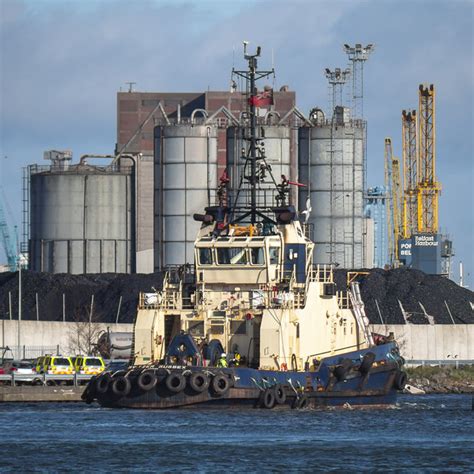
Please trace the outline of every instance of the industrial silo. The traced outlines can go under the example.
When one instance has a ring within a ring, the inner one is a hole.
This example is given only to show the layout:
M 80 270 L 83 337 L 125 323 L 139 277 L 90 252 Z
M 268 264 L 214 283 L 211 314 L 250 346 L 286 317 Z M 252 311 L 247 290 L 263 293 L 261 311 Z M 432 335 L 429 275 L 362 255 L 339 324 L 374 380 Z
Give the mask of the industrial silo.
M 311 210 L 309 222 L 312 228 L 312 236 L 315 243 L 314 263 L 332 263 L 344 268 L 363 268 L 366 263 L 364 246 L 366 238 L 366 224 L 363 211 L 364 175 L 365 124 L 362 120 L 351 120 L 347 109 L 337 106 L 333 119 L 328 121 L 319 121 L 312 127 L 302 127 L 299 131 L 298 165 L 299 181 L 308 184 L 308 188 L 299 188 L 299 206 L 302 211 L 308 195 L 310 196 Z
M 279 184 L 283 175 L 290 179 L 291 175 L 290 170 L 291 164 L 290 143 L 291 129 L 286 125 L 263 125 L 258 127 L 259 135 L 262 139 L 261 143 L 265 151 L 265 161 L 271 168 L 271 172 L 275 180 Z M 230 179 L 229 194 L 230 200 L 234 205 L 238 189 L 240 189 L 237 205 L 250 205 L 249 182 L 244 179 L 242 187 L 241 178 L 246 160 L 242 158 L 243 150 L 247 150 L 248 144 L 243 138 L 246 129 L 242 127 L 229 127 L 227 131 L 227 171 Z M 263 181 L 259 183 L 257 191 L 257 206 L 274 206 L 275 187 L 269 172 L 266 172 Z M 247 169 L 246 174 L 251 173 Z M 256 172 L 259 173 L 259 167 Z
M 33 165 L 29 167 L 30 183 L 30 237 L 29 241 L 30 265 L 31 270 L 58 273 L 71 273 L 75 274 L 112 272 L 129 273 L 134 271 L 134 191 L 133 166 L 92 166 L 84 163 L 66 167 Z
M 217 186 L 217 127 L 213 125 L 175 124 L 154 127 L 155 149 L 154 200 L 155 215 L 154 246 L 155 271 L 167 265 L 176 265 L 194 262 L 194 242 L 201 224 L 193 220 L 193 213 L 202 213 L 205 207 L 209 205 Z

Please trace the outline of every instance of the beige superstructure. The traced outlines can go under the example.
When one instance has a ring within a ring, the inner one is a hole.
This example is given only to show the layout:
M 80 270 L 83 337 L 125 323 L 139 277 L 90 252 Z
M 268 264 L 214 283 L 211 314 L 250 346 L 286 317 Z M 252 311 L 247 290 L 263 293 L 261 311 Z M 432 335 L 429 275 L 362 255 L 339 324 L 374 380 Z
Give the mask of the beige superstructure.
M 304 227 L 297 219 L 277 225 L 230 226 L 223 232 L 216 232 L 217 223 L 203 224 L 195 243 L 195 265 L 181 267 L 166 274 L 161 292 L 141 294 L 134 334 L 134 348 L 135 364 L 145 364 L 163 359 L 168 342 L 181 331 L 189 332 L 198 343 L 205 344 L 217 338 L 227 353 L 240 353 L 245 364 L 263 369 L 308 369 L 320 358 L 369 347 L 372 342 L 357 285 L 353 283 L 348 291 L 336 291 L 331 267 L 314 265 L 312 261 L 314 245 L 305 235 Z

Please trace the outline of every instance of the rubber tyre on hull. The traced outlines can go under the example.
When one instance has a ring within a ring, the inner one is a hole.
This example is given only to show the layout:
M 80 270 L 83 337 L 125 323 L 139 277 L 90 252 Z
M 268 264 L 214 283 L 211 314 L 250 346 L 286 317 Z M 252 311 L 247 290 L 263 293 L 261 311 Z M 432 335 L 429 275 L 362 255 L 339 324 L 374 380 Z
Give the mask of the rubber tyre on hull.
M 275 396 L 275 391 L 272 389 L 266 389 L 263 395 L 262 402 L 262 406 L 267 409 L 273 409 L 276 403 Z
M 112 392 L 117 396 L 123 397 L 127 396 L 130 392 L 131 388 L 131 383 L 128 377 L 120 376 L 120 377 L 114 378 L 112 382 Z
M 100 394 L 105 394 L 108 390 L 110 385 L 111 379 L 111 378 L 109 374 L 106 374 L 99 376 L 95 383 L 96 387 L 96 392 Z
M 174 393 L 178 393 L 185 389 L 186 384 L 186 380 L 184 376 L 182 374 L 178 373 L 170 373 L 166 379 L 165 384 L 168 390 Z
M 367 352 L 364 356 L 362 360 L 359 368 L 359 372 L 364 375 L 368 374 L 370 371 L 375 360 L 376 356 L 373 352 Z
M 306 395 L 302 395 L 302 396 L 295 398 L 295 399 L 292 404 L 292 408 L 295 409 L 302 409 L 307 407 L 308 405 L 308 399 Z
M 394 385 L 397 390 L 403 390 L 405 387 L 407 383 L 407 376 L 406 372 L 402 371 L 398 371 L 394 380 Z
M 286 393 L 284 388 L 281 384 L 277 384 L 274 388 L 275 400 L 277 404 L 284 404 L 286 401 Z
M 140 389 L 145 392 L 149 391 L 155 387 L 157 383 L 157 378 L 153 371 L 149 370 L 145 370 L 147 371 L 143 371 L 138 377 L 137 380 L 137 384 Z
M 96 382 L 97 376 L 93 376 L 87 384 L 81 396 L 81 399 L 85 401 L 88 404 L 92 403 L 95 397 L 96 393 Z
M 201 393 L 205 391 L 209 386 L 209 379 L 204 373 L 200 372 L 193 372 L 189 378 L 189 385 L 192 390 L 198 393 Z
M 213 377 L 211 384 L 212 389 L 215 394 L 218 395 L 222 396 L 223 395 L 229 390 L 230 386 L 230 382 L 229 378 L 224 375 L 218 374 Z

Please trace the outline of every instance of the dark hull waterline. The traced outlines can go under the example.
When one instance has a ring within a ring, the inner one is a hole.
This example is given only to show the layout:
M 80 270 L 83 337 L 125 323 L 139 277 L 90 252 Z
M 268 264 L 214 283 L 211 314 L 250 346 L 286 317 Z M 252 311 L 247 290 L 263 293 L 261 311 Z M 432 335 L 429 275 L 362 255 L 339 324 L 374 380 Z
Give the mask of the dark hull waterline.
M 386 357 L 391 345 L 373 348 L 376 360 L 368 369 L 360 362 L 368 350 L 345 354 L 355 361 L 359 360 L 359 365 L 353 364 L 341 372 L 340 365 L 335 364 L 341 357 L 325 359 L 318 371 L 305 372 L 260 370 L 247 368 L 183 367 L 160 365 L 152 367 L 135 367 L 125 373 L 112 375 L 106 374 L 91 383 L 86 390 L 83 397 L 88 403 L 96 399 L 101 406 L 119 408 L 160 409 L 249 406 L 264 408 L 280 408 L 285 406 L 295 408 L 313 407 L 318 408 L 338 406 L 357 407 L 383 406 L 392 405 L 396 402 L 397 391 L 402 383 L 400 377 L 403 373 L 398 363 Z M 206 383 L 201 387 L 197 386 L 191 381 L 197 377 Z M 148 379 L 143 378 L 144 373 L 148 374 Z

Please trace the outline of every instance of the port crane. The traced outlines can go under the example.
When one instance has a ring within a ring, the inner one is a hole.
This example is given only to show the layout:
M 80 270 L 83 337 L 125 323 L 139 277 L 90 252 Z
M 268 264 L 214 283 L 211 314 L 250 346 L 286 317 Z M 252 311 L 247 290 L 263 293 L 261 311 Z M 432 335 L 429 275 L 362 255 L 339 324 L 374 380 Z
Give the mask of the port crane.
M 16 240 L 13 240 L 11 234 L 6 217 L 4 209 L 4 202 L 6 206 L 6 199 L 4 195 L 3 189 L 1 189 L 0 198 L 0 234 L 2 241 L 2 243 L 7 260 L 7 264 L 10 271 L 16 271 L 18 264 L 18 254 L 17 249 Z
M 392 145 L 391 138 L 386 137 L 384 147 L 384 181 L 387 199 L 386 204 L 386 213 L 388 246 L 389 262 L 391 265 L 393 262 L 394 251 L 393 242 L 393 225 L 392 190 Z
M 436 158 L 435 115 L 435 89 L 433 84 L 426 86 L 420 83 L 419 90 L 419 122 L 418 126 L 419 144 L 417 196 L 417 233 L 438 234 L 438 200 L 441 189 L 441 185 L 436 180 L 435 166 Z
M 385 179 L 386 192 L 388 205 L 386 206 L 387 220 L 387 229 L 389 256 L 390 264 L 395 267 L 398 266 L 399 254 L 399 241 L 402 235 L 402 188 L 400 166 L 400 160 L 393 155 L 393 151 L 391 138 L 387 137 L 385 140 L 384 159 Z
M 417 187 L 418 183 L 417 179 L 418 175 L 417 170 L 418 163 L 417 122 L 417 115 L 415 110 L 402 110 L 402 128 L 403 172 L 403 184 L 404 184 L 402 217 L 403 221 L 402 226 L 402 234 L 404 239 L 407 239 L 417 232 L 418 220 Z
M 398 158 L 392 156 L 392 181 L 391 186 L 392 196 L 393 228 L 393 263 L 396 268 L 399 262 L 399 241 L 402 236 L 402 194 L 401 171 L 400 162 Z

